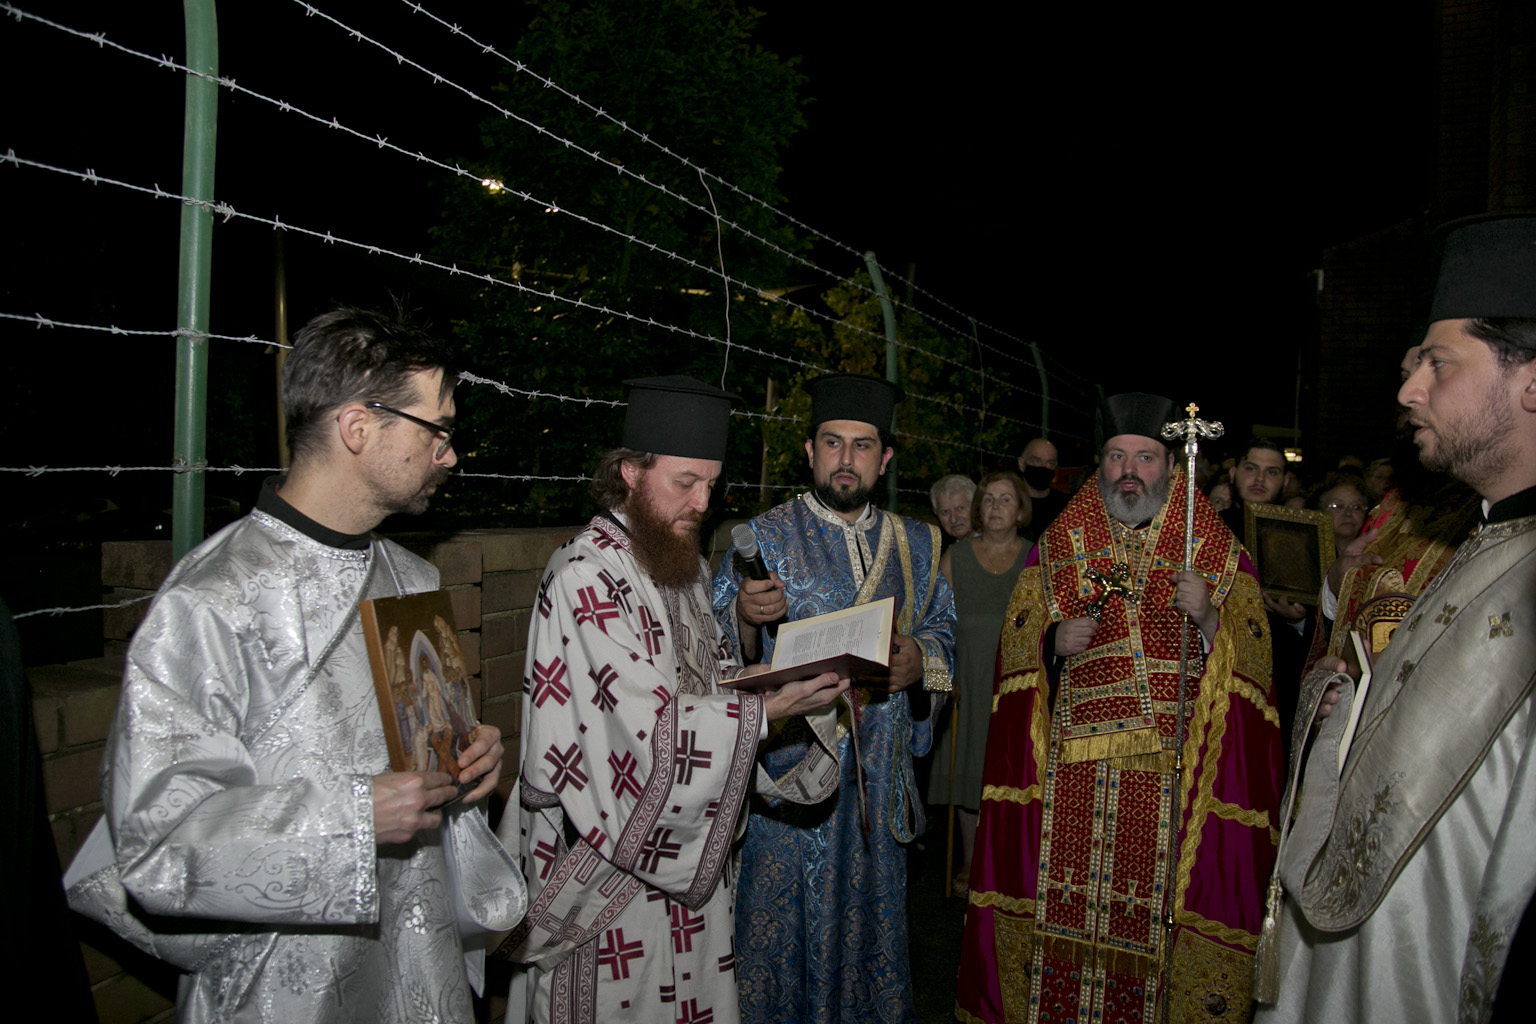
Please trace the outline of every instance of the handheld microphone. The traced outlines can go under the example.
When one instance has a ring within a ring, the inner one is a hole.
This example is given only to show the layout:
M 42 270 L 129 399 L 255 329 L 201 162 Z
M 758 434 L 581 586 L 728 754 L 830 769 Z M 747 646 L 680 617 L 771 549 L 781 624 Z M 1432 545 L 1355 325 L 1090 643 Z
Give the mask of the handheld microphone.
M 742 523 L 732 527 L 732 538 L 745 575 L 756 580 L 766 580 L 770 578 L 770 573 L 761 557 L 755 536 L 748 524 Z

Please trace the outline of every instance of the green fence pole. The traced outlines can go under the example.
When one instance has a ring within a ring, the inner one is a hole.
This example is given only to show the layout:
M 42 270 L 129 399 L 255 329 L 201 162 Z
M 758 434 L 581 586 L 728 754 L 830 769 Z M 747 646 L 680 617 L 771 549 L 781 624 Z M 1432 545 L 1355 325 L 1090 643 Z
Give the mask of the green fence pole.
M 1036 343 L 1030 341 L 1029 345 L 1032 351 L 1039 378 L 1041 390 L 1041 436 L 1050 437 L 1049 423 L 1050 419 L 1050 393 L 1049 380 L 1040 349 Z
M 883 314 L 887 341 L 886 352 L 886 380 L 898 384 L 897 361 L 897 336 L 895 311 L 874 253 L 870 251 L 865 253 L 865 260 L 876 292 L 880 300 Z M 898 510 L 898 495 L 897 472 L 893 465 L 886 474 L 888 484 L 887 509 L 893 513 Z
M 191 203 L 182 206 L 178 300 L 178 334 L 175 377 L 176 389 L 173 464 L 178 470 L 173 480 L 172 560 L 178 560 L 203 539 L 206 450 L 207 342 L 211 257 L 212 212 L 209 206 Z M 182 195 L 211 204 L 213 199 L 217 101 L 217 22 L 214 0 L 184 0 L 186 64 L 194 73 L 186 78 Z

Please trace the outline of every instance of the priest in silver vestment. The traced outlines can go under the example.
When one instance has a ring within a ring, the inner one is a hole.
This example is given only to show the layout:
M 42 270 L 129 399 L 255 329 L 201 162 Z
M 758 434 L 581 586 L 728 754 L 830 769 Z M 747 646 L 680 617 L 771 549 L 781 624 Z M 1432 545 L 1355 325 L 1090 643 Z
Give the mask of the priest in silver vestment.
M 503 752 L 498 729 L 479 724 L 459 761 L 459 786 L 444 772 L 392 772 L 358 609 L 359 600 L 435 590 L 439 574 L 430 564 L 370 532 L 393 511 L 420 513 L 453 464 L 454 381 L 443 345 L 406 321 L 340 308 L 314 319 L 299 332 L 281 380 L 294 461 L 290 473 L 265 481 L 255 512 L 205 541 L 176 565 L 133 640 L 103 773 L 104 817 L 66 877 L 71 905 L 185 971 L 177 1000 L 179 1022 L 473 1022 L 470 991 L 493 933 L 513 927 L 527 905 L 523 879 L 484 821 L 483 799 L 498 782 Z
M 1536 600 L 1536 216 L 1501 216 L 1458 221 L 1446 231 L 1428 331 L 1400 391 L 1425 467 L 1457 476 L 1482 496 L 1483 521 L 1414 603 L 1375 662 L 1362 698 L 1340 658 L 1324 658 L 1304 686 L 1293 757 L 1299 757 L 1312 721 L 1319 721 L 1298 786 L 1294 771 L 1290 795 L 1299 809 L 1284 838 L 1260 955 L 1260 1022 L 1471 1022 L 1525 1018 L 1528 953 L 1536 925 L 1529 910 L 1536 883 Z M 1277 974 L 1270 984 L 1263 969 L 1270 955 Z

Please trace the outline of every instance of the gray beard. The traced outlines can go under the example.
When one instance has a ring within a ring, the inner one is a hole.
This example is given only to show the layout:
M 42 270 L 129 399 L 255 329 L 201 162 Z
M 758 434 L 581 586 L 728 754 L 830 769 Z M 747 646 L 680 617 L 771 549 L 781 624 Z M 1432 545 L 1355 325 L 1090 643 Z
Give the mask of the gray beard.
M 1107 511 L 1111 516 L 1125 525 L 1134 527 L 1151 519 L 1163 508 L 1169 493 L 1171 474 L 1165 474 L 1161 480 L 1154 482 L 1143 481 L 1145 490 L 1141 495 L 1129 496 L 1122 493 L 1109 484 L 1101 467 L 1097 475 L 1098 488 Z

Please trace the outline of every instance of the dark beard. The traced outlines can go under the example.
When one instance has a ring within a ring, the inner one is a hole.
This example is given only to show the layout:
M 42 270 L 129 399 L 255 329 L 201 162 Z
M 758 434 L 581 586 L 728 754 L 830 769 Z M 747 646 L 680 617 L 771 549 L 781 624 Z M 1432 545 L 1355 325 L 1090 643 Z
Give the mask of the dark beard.
M 860 511 L 869 503 L 873 492 L 871 488 L 860 486 L 846 492 L 840 492 L 831 483 L 815 484 L 814 492 L 817 497 L 826 507 L 835 512 L 848 513 Z
M 673 533 L 674 523 L 657 512 L 644 489 L 633 490 L 624 508 L 629 521 L 628 530 L 635 555 L 641 566 L 658 586 L 677 589 L 688 587 L 702 580 L 699 539 L 697 531 L 691 531 L 680 537 Z
M 1125 496 L 1109 483 L 1101 466 L 1097 476 L 1098 487 L 1107 512 L 1114 518 L 1126 525 L 1134 527 L 1151 519 L 1161 510 L 1167 500 L 1170 485 L 1171 473 L 1156 482 L 1142 481 L 1145 489 L 1142 495 L 1134 497 Z

